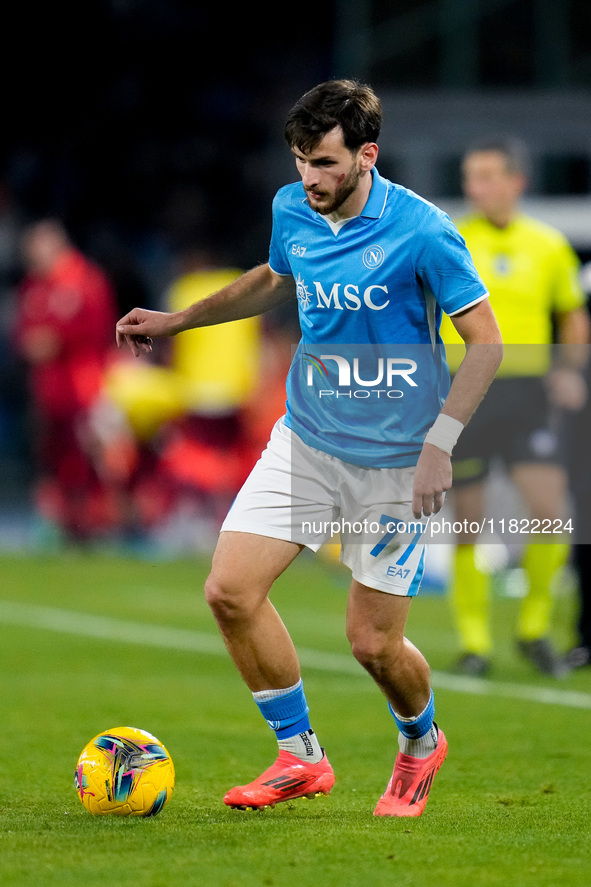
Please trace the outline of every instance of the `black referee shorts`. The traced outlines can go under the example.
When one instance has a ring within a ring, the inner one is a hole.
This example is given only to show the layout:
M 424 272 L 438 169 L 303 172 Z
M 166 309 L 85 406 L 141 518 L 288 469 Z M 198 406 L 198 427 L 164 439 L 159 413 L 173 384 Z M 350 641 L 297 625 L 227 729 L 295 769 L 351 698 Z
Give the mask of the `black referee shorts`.
M 500 460 L 509 468 L 519 463 L 563 464 L 562 444 L 556 420 L 549 403 L 543 377 L 514 377 L 495 379 L 483 401 L 462 433 L 454 449 L 452 458 L 454 485 L 458 486 L 483 480 L 487 476 L 493 460 Z

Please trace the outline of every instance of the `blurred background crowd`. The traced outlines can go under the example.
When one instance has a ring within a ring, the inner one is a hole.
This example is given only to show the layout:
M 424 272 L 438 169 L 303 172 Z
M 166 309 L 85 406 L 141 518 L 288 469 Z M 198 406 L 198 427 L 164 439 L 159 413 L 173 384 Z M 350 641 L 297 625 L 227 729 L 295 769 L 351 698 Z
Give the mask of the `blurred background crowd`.
M 4 58 L 3 138 L 0 148 L 0 550 L 59 546 L 65 543 L 113 542 L 140 551 L 176 553 L 211 550 L 221 518 L 266 441 L 273 422 L 283 413 L 285 376 L 298 331 L 295 307 L 242 323 L 192 333 L 156 347 L 152 359 L 137 361 L 114 349 L 114 320 L 136 305 L 175 310 L 207 295 L 267 256 L 272 194 L 296 174 L 281 135 L 285 112 L 313 84 L 337 76 L 357 77 L 372 84 L 385 104 L 378 170 L 458 216 L 465 210 L 460 159 L 473 140 L 500 133 L 522 138 L 530 156 L 524 205 L 529 215 L 558 228 L 568 240 L 580 261 L 580 288 L 591 294 L 591 6 L 582 0 L 406 0 L 400 3 L 341 0 L 285 10 L 243 5 L 223 11 L 193 0 L 92 0 L 79 4 L 58 1 L 52 5 L 14 4 L 4 17 L 4 38 L 19 51 Z

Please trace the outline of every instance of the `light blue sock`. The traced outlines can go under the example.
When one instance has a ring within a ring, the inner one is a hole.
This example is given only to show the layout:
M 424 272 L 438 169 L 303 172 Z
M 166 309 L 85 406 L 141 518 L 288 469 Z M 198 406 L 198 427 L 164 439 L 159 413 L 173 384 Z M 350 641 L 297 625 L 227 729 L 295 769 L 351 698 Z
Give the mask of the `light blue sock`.
M 414 757 L 423 758 L 428 757 L 435 749 L 437 745 L 438 733 L 434 720 L 435 711 L 433 690 L 431 692 L 429 702 L 423 711 L 417 716 L 413 718 L 403 718 L 394 711 L 390 703 L 387 704 L 399 730 L 399 747 L 401 752 Z
M 312 763 L 316 763 L 322 759 L 323 752 L 311 727 L 308 715 L 309 710 L 303 688 L 303 683 L 301 679 L 297 684 L 283 690 L 266 690 L 252 693 L 258 707 L 269 726 L 275 732 L 280 748 Z
M 254 692 L 253 696 L 258 707 L 271 729 L 275 731 L 278 739 L 284 739 L 310 729 L 310 722 L 308 716 L 309 710 L 303 688 L 303 683 L 301 679 L 297 684 L 282 691 L 280 696 L 275 694 L 269 698 L 269 691 Z

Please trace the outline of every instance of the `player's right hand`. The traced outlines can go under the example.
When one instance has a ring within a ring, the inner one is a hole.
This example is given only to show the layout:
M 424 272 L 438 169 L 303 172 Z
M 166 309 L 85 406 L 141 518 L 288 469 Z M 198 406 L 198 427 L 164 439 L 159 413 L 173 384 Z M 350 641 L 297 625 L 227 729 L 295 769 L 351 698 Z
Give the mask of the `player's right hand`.
M 429 443 L 424 443 L 415 471 L 413 486 L 412 510 L 414 518 L 418 519 L 436 514 L 440 511 L 443 506 L 445 494 L 452 486 L 452 473 L 451 460 L 449 454 Z
M 175 332 L 171 322 L 172 315 L 168 313 L 139 308 L 135 308 L 118 321 L 116 327 L 116 345 L 121 348 L 126 343 L 136 358 L 142 353 L 149 353 L 152 349 L 152 337 L 172 336 Z

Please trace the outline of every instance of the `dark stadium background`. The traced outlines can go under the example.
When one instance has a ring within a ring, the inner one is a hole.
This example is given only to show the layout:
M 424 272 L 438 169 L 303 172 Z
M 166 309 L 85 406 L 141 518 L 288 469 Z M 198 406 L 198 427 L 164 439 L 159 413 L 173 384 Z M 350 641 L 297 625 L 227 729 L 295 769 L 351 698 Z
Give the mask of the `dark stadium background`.
M 334 76 L 358 76 L 371 82 L 383 98 L 389 122 L 382 145 L 381 172 L 452 208 L 459 195 L 458 160 L 479 108 L 490 127 L 518 125 L 534 150 L 533 197 L 540 209 L 570 222 L 569 235 L 584 261 L 591 257 L 591 234 L 580 221 L 591 204 L 591 5 L 585 0 L 493 0 L 406 0 L 402 2 L 321 2 L 313 5 L 219 4 L 173 0 L 90 0 L 74 3 L 9 2 L 2 12 L 2 137 L 0 144 L 0 498 L 2 513 L 10 513 L 22 503 L 30 468 L 23 372 L 9 345 L 14 286 L 21 273 L 16 243 L 21 225 L 45 214 L 58 216 L 67 224 L 76 242 L 105 266 L 114 279 L 122 313 L 135 304 L 156 305 L 169 277 L 174 250 L 201 238 L 214 238 L 234 264 L 245 268 L 266 259 L 270 224 L 270 200 L 276 188 L 292 176 L 291 160 L 282 142 L 283 114 L 307 87 Z M 417 166 L 417 144 L 422 146 L 422 166 Z M 437 114 L 449 124 L 443 134 Z

